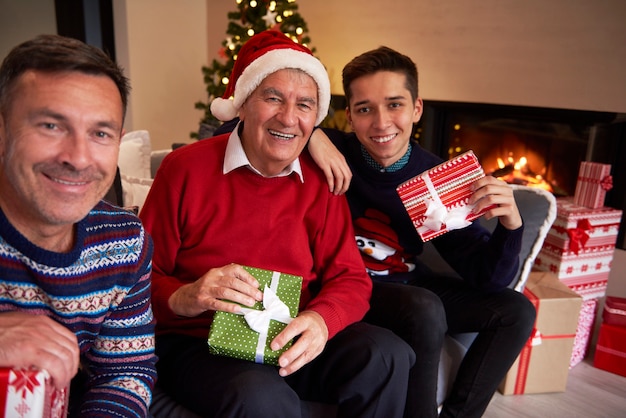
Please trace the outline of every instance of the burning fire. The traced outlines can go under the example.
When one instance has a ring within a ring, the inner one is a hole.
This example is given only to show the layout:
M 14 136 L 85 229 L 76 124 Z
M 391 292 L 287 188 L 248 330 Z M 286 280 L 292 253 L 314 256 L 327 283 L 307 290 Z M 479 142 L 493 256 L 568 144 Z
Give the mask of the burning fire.
M 533 172 L 529 165 L 526 157 L 522 156 L 519 160 L 516 161 L 511 154 L 506 159 L 506 161 L 499 157 L 497 159 L 498 168 L 490 174 L 511 184 L 517 184 L 540 188 L 552 192 L 553 188 L 551 184 L 544 179 L 542 175 Z

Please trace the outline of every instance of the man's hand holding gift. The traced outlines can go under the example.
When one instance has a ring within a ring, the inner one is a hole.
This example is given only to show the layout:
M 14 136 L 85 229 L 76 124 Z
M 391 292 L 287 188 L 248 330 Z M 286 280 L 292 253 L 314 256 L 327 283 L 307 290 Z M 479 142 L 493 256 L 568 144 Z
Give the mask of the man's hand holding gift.
M 492 176 L 486 176 L 475 181 L 471 186 L 472 194 L 469 201 L 469 205 L 474 205 L 473 212 L 478 213 L 488 208 L 484 214 L 486 219 L 499 218 L 499 222 L 506 228 L 510 230 L 514 230 L 522 226 L 522 219 L 515 201 L 512 188 L 507 183 Z
M 288 342 L 296 337 L 299 337 L 290 348 L 281 355 L 279 359 L 280 368 L 279 372 L 281 376 L 286 376 L 295 372 L 319 355 L 323 350 L 328 339 L 328 329 L 322 317 L 316 311 L 301 311 L 272 342 L 269 347 L 273 350 L 277 350 L 285 346 Z
M 29 314 L 15 311 L 0 313 L 0 367 L 8 367 L 18 369 L 28 369 L 32 367 L 39 369 L 46 370 L 52 378 L 55 388 L 60 390 L 68 386 L 72 378 L 76 375 L 79 365 L 79 348 L 75 334 L 62 325 L 47 316 Z
M 260 283 L 245 267 L 235 264 L 231 264 L 219 268 L 215 268 L 210 270 L 195 282 L 181 286 L 169 299 L 170 309 L 179 316 L 195 317 L 209 310 L 243 315 L 250 313 L 254 314 L 264 312 L 251 309 L 257 302 L 269 303 L 264 298 L 264 293 L 259 289 Z M 285 376 L 294 373 L 321 353 L 328 339 L 328 329 L 322 317 L 314 311 L 302 311 L 294 318 L 290 318 L 286 326 L 269 344 L 271 350 L 276 351 L 284 348 L 297 337 L 295 343 L 280 355 L 278 362 L 280 375 Z
M 171 295 L 169 302 L 170 308 L 175 313 L 181 316 L 194 317 L 210 310 L 237 313 L 241 312 L 241 305 L 251 307 L 257 302 L 263 300 L 263 294 L 259 289 L 259 282 L 240 265 L 231 264 L 218 268 L 211 269 L 196 281 L 192 283 L 184 285 Z

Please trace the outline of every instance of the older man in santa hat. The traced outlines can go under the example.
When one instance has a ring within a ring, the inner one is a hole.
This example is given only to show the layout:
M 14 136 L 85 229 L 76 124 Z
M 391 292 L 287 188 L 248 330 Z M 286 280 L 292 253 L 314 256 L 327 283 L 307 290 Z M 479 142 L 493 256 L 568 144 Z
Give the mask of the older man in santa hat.
M 154 241 L 153 304 L 157 322 L 157 346 L 159 382 L 174 399 L 202 416 L 236 417 L 296 417 L 301 415 L 300 399 L 337 404 L 340 417 L 402 417 L 409 370 L 414 361 L 414 352 L 390 331 L 360 322 L 369 307 L 372 286 L 356 246 L 346 199 L 329 192 L 325 177 L 304 149 L 315 126 L 327 115 L 330 99 L 330 85 L 324 66 L 304 47 L 279 32 L 265 31 L 251 38 L 240 50 L 225 96 L 212 102 L 212 114 L 224 121 L 239 117 L 240 122 L 232 133 L 190 144 L 171 153 L 162 164 L 140 215 Z M 236 313 L 264 298 L 257 281 L 242 266 L 247 266 L 303 276 L 299 314 L 270 343 L 271 350 L 278 350 L 294 338 L 296 342 L 278 358 L 278 367 L 211 354 L 206 340 L 215 311 Z

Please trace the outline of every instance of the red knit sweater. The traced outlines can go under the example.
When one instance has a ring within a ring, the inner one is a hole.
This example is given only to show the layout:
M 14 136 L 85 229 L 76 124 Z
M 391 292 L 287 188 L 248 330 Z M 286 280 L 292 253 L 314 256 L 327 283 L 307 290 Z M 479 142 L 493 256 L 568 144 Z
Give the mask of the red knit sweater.
M 161 165 L 142 210 L 141 217 L 154 242 L 153 273 L 153 307 L 157 322 L 157 334 L 178 333 L 205 338 L 208 334 L 213 311 L 194 318 L 179 317 L 169 309 L 168 300 L 171 294 L 182 285 L 196 280 L 210 269 L 233 263 L 304 276 L 300 310 L 314 310 L 324 318 L 331 337 L 348 325 L 362 319 L 369 306 L 371 284 L 356 246 L 348 208 L 345 198 L 332 195 L 322 174 L 308 154 L 304 153 L 300 159 L 305 183 L 294 173 L 286 177 L 265 178 L 243 167 L 224 175 L 222 170 L 228 136 L 224 135 L 184 146 L 168 155 Z

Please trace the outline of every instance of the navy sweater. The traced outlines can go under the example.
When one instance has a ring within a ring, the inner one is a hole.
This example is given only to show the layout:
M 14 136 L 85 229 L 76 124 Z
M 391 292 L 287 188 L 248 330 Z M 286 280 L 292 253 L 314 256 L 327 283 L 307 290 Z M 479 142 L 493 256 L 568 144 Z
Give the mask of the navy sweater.
M 360 144 L 354 134 L 335 130 L 323 129 L 345 157 L 353 173 L 353 178 L 347 194 L 358 243 L 370 275 L 376 280 L 399 281 L 410 281 L 429 268 L 415 257 L 422 253 L 424 244 L 416 231 L 395 189 L 398 185 L 444 161 L 439 157 L 414 144 L 408 163 L 396 172 L 381 172 L 371 167 L 363 157 Z M 476 287 L 487 290 L 498 290 L 508 286 L 515 276 L 518 270 L 523 227 L 510 232 L 499 223 L 492 234 L 475 221 L 470 227 L 452 231 L 435 238 L 432 242 L 440 254 L 461 277 Z

